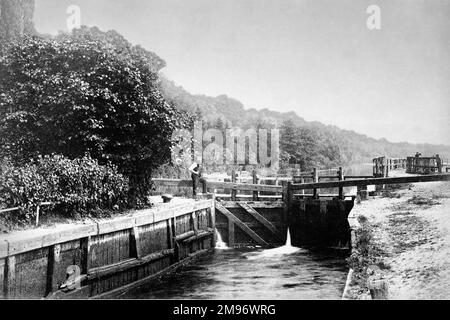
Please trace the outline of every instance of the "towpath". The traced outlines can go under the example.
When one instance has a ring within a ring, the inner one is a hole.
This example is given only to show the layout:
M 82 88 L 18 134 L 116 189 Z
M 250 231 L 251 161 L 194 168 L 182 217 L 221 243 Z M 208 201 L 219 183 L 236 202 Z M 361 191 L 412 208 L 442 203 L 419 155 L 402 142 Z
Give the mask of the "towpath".
M 388 284 L 389 299 L 450 299 L 450 182 L 430 182 L 413 184 L 396 190 L 386 191 L 383 197 L 367 200 L 355 206 L 353 214 L 366 217 L 373 228 L 373 234 L 372 245 L 381 250 L 380 269 L 375 269 Z

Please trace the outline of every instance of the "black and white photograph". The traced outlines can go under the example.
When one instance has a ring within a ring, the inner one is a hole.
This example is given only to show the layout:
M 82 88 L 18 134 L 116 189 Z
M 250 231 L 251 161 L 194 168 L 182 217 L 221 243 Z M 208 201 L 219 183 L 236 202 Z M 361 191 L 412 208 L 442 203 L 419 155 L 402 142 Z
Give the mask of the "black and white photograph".
M 450 0 L 0 0 L 0 300 L 138 300 L 156 304 L 171 319 L 221 317 L 274 317 L 282 311 L 276 303 L 285 300 L 355 301 L 368 300 L 450 300 Z

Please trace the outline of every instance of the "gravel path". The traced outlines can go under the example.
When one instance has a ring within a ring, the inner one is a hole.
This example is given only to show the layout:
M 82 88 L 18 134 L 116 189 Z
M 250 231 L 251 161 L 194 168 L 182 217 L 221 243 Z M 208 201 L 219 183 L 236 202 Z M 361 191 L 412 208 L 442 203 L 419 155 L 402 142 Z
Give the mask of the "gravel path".
M 355 206 L 353 214 L 366 216 L 373 227 L 373 243 L 383 251 L 382 262 L 386 267 L 381 270 L 382 278 L 388 282 L 389 299 L 450 299 L 450 182 L 430 182 L 413 184 L 403 189 L 389 192 L 382 198 L 371 199 Z
M 2 218 L 0 215 L 0 241 L 4 238 L 13 236 L 20 238 L 23 233 L 29 235 L 33 233 L 37 236 L 42 234 L 46 234 L 50 231 L 63 230 L 72 228 L 77 225 L 84 225 L 98 222 L 107 221 L 117 218 L 129 217 L 148 214 L 151 212 L 156 212 L 162 209 L 168 209 L 179 205 L 193 203 L 196 201 L 192 199 L 179 197 L 175 197 L 168 203 L 163 203 L 163 200 L 161 196 L 151 196 L 150 200 L 152 204 L 152 208 L 137 210 L 129 210 L 125 212 L 116 212 L 106 216 L 98 218 L 94 217 L 76 218 L 67 218 L 54 215 L 49 217 L 45 216 L 42 216 L 40 226 L 36 227 L 32 224 L 22 226 L 11 229 L 2 226 Z

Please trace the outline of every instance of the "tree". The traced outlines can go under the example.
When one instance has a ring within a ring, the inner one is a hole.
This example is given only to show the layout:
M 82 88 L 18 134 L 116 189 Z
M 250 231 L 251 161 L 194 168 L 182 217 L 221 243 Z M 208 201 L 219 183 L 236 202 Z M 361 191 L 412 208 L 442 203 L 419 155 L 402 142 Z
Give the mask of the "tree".
M 194 116 L 194 121 L 203 121 L 203 115 L 200 108 L 197 108 L 195 112 L 193 118 Z
M 0 48 L 4 42 L 5 43 L 25 34 L 34 34 L 35 32 L 34 25 L 32 21 L 34 10 L 34 0 L 0 0 Z
M 215 120 L 214 128 L 219 130 L 223 132 L 224 132 L 225 128 L 224 123 L 221 117 L 218 117 L 216 121 Z
M 102 163 L 111 162 L 118 166 L 119 170 L 129 176 L 133 199 L 143 199 L 150 188 L 151 170 L 170 159 L 172 131 L 187 124 L 187 117 L 165 102 L 157 87 L 158 71 L 166 64 L 158 56 L 139 47 L 134 47 L 115 31 L 105 33 L 95 28 L 82 27 L 71 34 L 60 35 L 56 40 L 47 40 L 26 36 L 23 41 L 11 44 L 0 60 L 0 72 L 2 76 L 0 82 L 0 152 L 18 162 L 46 154 L 59 153 L 72 158 L 81 156 L 88 152 Z
M 305 170 L 310 169 L 315 166 L 319 166 L 321 164 L 318 146 L 320 143 L 318 138 L 314 133 L 314 132 L 306 128 L 298 127 L 294 124 L 292 120 L 285 120 L 280 127 L 280 147 L 282 155 L 282 161 L 286 164 L 300 164 L 301 170 Z

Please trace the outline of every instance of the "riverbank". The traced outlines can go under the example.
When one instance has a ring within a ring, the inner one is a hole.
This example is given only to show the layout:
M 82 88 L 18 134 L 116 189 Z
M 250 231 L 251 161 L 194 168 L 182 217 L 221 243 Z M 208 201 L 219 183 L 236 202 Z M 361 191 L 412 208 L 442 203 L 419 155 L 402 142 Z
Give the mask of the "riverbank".
M 355 253 L 349 261 L 354 270 L 351 281 L 345 298 L 356 299 L 371 299 L 370 288 L 378 287 L 388 289 L 383 292 L 390 299 L 450 299 L 450 182 L 430 182 L 391 187 L 382 193 L 384 194 L 355 205 L 352 215 L 359 225 L 356 231 L 355 247 Z

